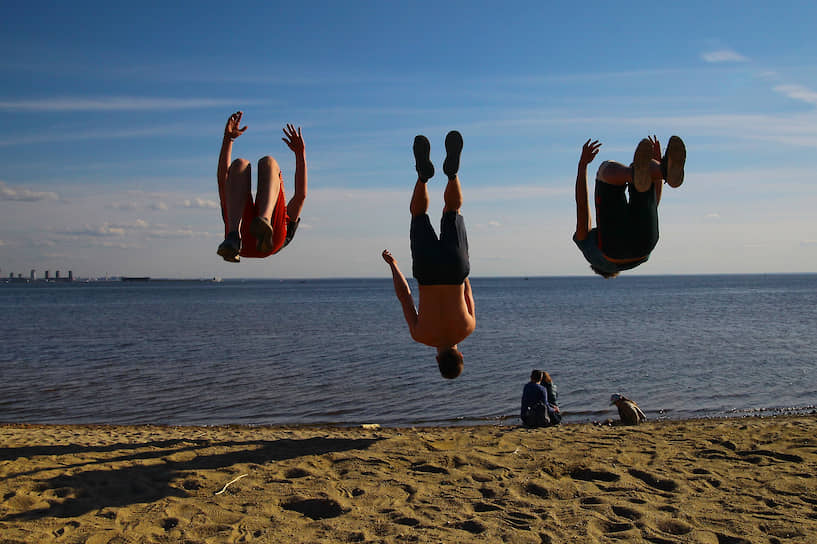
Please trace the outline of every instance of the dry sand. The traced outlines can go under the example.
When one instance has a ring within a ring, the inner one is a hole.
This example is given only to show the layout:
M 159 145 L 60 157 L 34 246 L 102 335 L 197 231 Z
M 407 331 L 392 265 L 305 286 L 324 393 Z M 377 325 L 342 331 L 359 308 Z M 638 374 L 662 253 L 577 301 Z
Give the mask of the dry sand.
M 647 423 L 634 428 L 576 424 L 536 431 L 510 426 L 392 429 L 305 427 L 204 427 L 0 425 L 0 543 L 62 543 L 369 542 L 590 542 L 817 543 L 817 416 L 789 417 Z

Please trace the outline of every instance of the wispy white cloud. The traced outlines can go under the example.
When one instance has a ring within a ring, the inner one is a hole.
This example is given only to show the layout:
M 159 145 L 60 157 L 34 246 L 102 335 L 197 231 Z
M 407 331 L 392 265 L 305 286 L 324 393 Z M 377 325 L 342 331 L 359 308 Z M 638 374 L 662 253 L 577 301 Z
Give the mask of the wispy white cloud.
M 113 202 L 109 204 L 110 208 L 121 211 L 133 211 L 137 209 L 136 203 L 132 202 Z
M 209 200 L 200 198 L 196 198 L 194 199 L 185 199 L 182 204 L 185 208 L 204 209 L 217 209 L 220 207 L 219 203 L 213 200 Z
M 0 200 L 15 201 L 34 202 L 46 200 L 59 200 L 59 195 L 54 192 L 33 191 L 25 188 L 18 188 L 10 187 L 3 182 L 0 182 Z
M 0 101 L 0 110 L 15 112 L 57 112 L 112 111 L 160 111 L 194 109 L 221 108 L 234 105 L 238 102 L 234 99 L 186 98 L 113 97 L 84 98 L 70 97 L 59 97 L 34 100 L 10 100 Z M 240 103 L 250 103 L 246 100 Z
M 773 88 L 773 90 L 790 98 L 796 100 L 808 103 L 813 105 L 817 105 L 817 92 L 801 85 L 778 85 Z
M 713 63 L 736 62 L 748 62 L 749 59 L 733 50 L 729 49 L 721 49 L 719 50 L 711 51 L 703 53 L 700 57 L 706 62 Z
M 161 201 L 156 202 L 152 203 L 148 206 L 155 211 L 167 211 L 168 209 L 168 205 Z

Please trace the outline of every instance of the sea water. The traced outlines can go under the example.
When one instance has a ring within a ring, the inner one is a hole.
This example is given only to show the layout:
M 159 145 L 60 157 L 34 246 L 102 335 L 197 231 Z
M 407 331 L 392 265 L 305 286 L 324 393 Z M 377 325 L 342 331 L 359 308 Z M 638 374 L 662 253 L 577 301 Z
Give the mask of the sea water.
M 548 370 L 560 390 L 559 403 L 567 422 L 584 422 L 616 417 L 608 402 L 612 392 L 635 398 L 651 419 L 754 415 L 813 412 L 817 403 L 817 275 L 631 276 L 607 280 L 595 277 L 545 278 L 472 278 L 478 327 L 460 346 L 465 358 L 464 372 L 456 381 L 440 378 L 433 349 L 412 342 L 390 279 L 178 281 L 0 284 L 0 422 L 211 424 L 378 424 L 387 425 L 517 424 L 521 390 L 533 368 Z

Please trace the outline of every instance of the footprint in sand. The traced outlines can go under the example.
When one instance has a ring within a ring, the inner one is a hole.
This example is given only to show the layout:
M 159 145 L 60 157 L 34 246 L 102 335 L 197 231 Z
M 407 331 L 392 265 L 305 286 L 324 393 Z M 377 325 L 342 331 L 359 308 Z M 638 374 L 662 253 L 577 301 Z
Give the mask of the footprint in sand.
M 636 478 L 642 481 L 651 487 L 655 488 L 662 491 L 673 492 L 677 492 L 679 488 L 678 482 L 668 479 L 663 479 L 649 473 L 637 469 L 631 468 L 628 472 Z
M 632 520 L 638 520 L 643 517 L 643 513 L 635 509 L 630 508 L 625 506 L 612 506 L 612 510 L 617 516 Z
M 527 531 L 531 530 L 531 522 L 537 519 L 536 517 L 519 511 L 512 511 L 507 513 L 505 520 L 508 524 L 517 529 Z
M 281 504 L 281 507 L 286 510 L 295 511 L 314 520 L 333 518 L 345 514 L 348 510 L 344 509 L 338 502 L 331 499 L 305 499 L 295 498 Z
M 458 529 L 474 534 L 480 534 L 484 532 L 486 528 L 483 524 L 476 520 L 467 520 L 454 523 L 453 526 Z
M 620 479 L 620 475 L 604 470 L 595 470 L 587 468 L 578 468 L 570 471 L 570 476 L 574 479 L 584 481 L 595 481 L 614 482 Z

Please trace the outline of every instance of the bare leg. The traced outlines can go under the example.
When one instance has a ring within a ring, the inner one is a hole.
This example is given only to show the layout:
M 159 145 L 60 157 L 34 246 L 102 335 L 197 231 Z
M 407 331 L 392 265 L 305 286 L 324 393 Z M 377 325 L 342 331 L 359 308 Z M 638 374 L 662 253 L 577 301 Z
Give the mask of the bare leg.
M 413 193 L 410 205 L 410 210 L 412 217 L 418 216 L 427 213 L 429 205 L 429 195 L 426 182 L 421 178 L 418 177 Z
M 461 207 L 463 202 L 463 198 L 460 183 L 458 176 L 455 173 L 454 177 L 449 179 L 444 193 L 444 198 L 445 204 L 443 213 L 451 211 L 458 212 Z
M 244 209 L 246 205 L 251 186 L 251 168 L 250 164 L 247 160 L 239 158 L 233 161 L 229 168 L 226 192 L 227 190 L 227 202 L 228 232 L 237 232 L 239 230 Z
M 625 185 L 632 182 L 632 168 L 623 164 L 613 161 L 605 161 L 599 167 L 597 174 L 597 178 L 606 183 L 613 185 Z M 654 183 L 660 186 L 662 179 L 661 166 L 659 162 L 653 159 L 650 165 L 650 176 Z
M 258 183 L 255 203 L 258 216 L 270 221 L 272 216 L 273 209 L 277 201 L 279 194 L 282 181 L 282 175 L 278 164 L 275 159 L 269 156 L 265 156 L 258 160 Z

